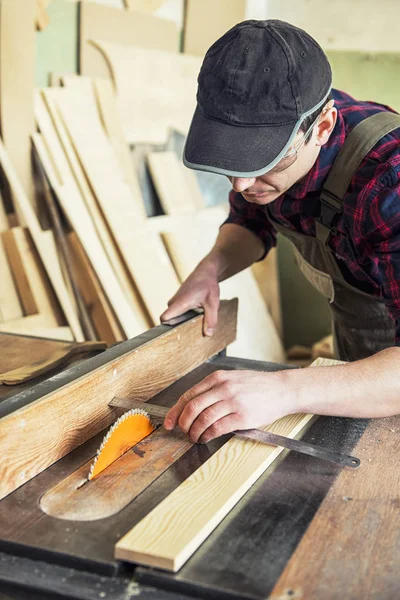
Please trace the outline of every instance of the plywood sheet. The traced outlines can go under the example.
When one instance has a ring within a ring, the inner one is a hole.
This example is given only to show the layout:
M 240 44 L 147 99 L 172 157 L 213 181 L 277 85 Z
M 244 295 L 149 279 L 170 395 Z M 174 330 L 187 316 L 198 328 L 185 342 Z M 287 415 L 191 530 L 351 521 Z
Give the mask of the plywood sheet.
M 125 11 L 115 8 L 103 6 L 90 2 L 81 2 L 80 9 L 80 74 L 95 77 L 110 77 L 110 70 L 106 60 L 99 50 L 88 42 L 92 40 L 101 40 L 123 44 L 133 44 L 140 47 L 153 48 L 175 52 L 179 51 L 180 36 L 175 23 L 146 14 L 132 11 Z
M 93 42 L 105 56 L 110 67 L 118 98 L 118 104 L 125 138 L 131 144 L 143 142 L 161 144 L 165 142 L 168 136 L 169 129 L 173 128 L 185 135 L 188 131 L 196 104 L 197 78 L 201 64 L 201 59 L 193 56 L 147 49 L 115 43 L 107 42 L 100 38 L 93 38 Z
M 57 151 L 58 168 L 62 168 L 62 178 L 73 186 L 77 186 L 92 220 L 95 229 L 114 272 L 112 276 L 107 277 L 111 286 L 116 276 L 122 290 L 120 294 L 121 302 L 126 298 L 128 302 L 133 308 L 135 315 L 140 327 L 144 330 L 149 326 L 149 322 L 140 303 L 137 292 L 132 286 L 132 282 L 128 272 L 122 261 L 108 226 L 106 222 L 76 154 L 68 134 L 57 109 L 57 99 L 65 92 L 60 89 L 46 89 L 43 93 L 48 111 L 62 146 L 62 152 L 59 147 Z M 52 154 L 55 150 L 55 142 L 50 149 Z M 89 96 L 90 102 L 94 105 L 94 98 Z M 111 299 L 113 306 L 116 300 L 115 296 Z M 102 284 L 105 288 L 104 281 L 101 277 Z M 42 111 L 43 117 L 47 114 Z M 121 320 L 119 313 L 117 317 Z M 50 123 L 47 118 L 46 123 Z M 65 153 L 66 161 L 63 153 Z
M 30 135 L 34 131 L 33 98 L 35 67 L 35 51 L 36 47 L 35 28 L 36 3 L 32 0 L 2 0 L 0 4 L 0 115 L 1 135 L 11 161 L 23 188 L 30 202 L 34 203 L 35 196 L 32 172 L 31 149 Z M 21 222 L 23 218 L 17 201 L 15 207 Z
M 20 335 L 30 335 L 52 339 L 56 339 L 68 341 L 73 341 L 74 337 L 69 327 L 48 327 L 47 319 L 46 315 L 38 314 L 17 318 L 0 324 L 0 332 L 13 333 Z
M 63 147 L 41 97 L 38 93 L 35 97 L 35 111 L 37 120 L 48 148 L 53 158 L 56 169 L 54 169 L 45 148 L 35 136 L 35 144 L 52 186 L 65 213 L 73 228 L 77 233 L 93 267 L 127 337 L 136 335 L 147 328 L 148 323 L 142 316 L 141 309 L 135 310 L 135 306 L 131 304 L 122 287 L 100 241 L 91 216 L 88 210 L 64 152 Z M 64 131 L 64 142 L 69 143 Z M 99 213 L 97 223 L 103 217 Z M 70 153 L 69 159 L 74 158 Z M 77 170 L 80 165 L 76 164 Z
M 246 16 L 246 0 L 220 0 L 216 2 L 212 0 L 186 0 L 186 9 L 184 29 L 184 52 L 195 55 L 204 56 L 211 45 L 226 32 L 239 22 L 245 20 Z
M 2 166 L 13 193 L 20 212 L 24 216 L 24 221 L 29 229 L 36 247 L 69 325 L 70 326 L 77 341 L 85 341 L 77 315 L 76 310 L 73 304 L 62 276 L 61 270 L 57 255 L 54 251 L 54 239 L 52 244 L 49 236 L 44 236 L 32 206 L 20 183 L 15 171 L 2 142 L 0 140 L 0 162 Z
M 149 168 L 160 202 L 165 214 L 175 214 L 183 212 L 190 212 L 199 209 L 205 208 L 205 203 L 197 180 L 192 172 L 185 168 L 174 152 L 169 151 L 167 152 L 152 152 L 148 154 L 148 160 Z
M 7 321 L 14 319 L 21 318 L 23 315 L 22 307 L 9 261 L 5 251 L 3 239 L 0 236 L 0 271 L 1 275 L 0 296 L 0 321 Z
M 220 295 L 223 299 L 239 297 L 238 328 L 237 339 L 228 350 L 229 355 L 244 358 L 277 362 L 284 362 L 284 354 L 283 347 L 270 314 L 266 306 L 257 283 L 250 268 L 220 283 Z M 226 213 L 222 207 L 218 209 L 208 209 L 183 217 L 179 215 L 175 229 L 170 225 L 165 227 L 170 229 L 162 235 L 179 276 L 183 282 L 199 263 L 208 253 L 212 248 L 218 235 L 219 227 L 225 219 Z M 208 210 L 213 210 L 209 215 Z

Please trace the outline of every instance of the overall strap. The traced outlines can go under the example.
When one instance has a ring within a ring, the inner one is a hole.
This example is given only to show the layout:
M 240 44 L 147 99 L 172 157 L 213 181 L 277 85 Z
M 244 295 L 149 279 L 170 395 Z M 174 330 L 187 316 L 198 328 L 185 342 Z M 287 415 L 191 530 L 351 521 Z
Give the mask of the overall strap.
M 400 127 L 400 115 L 386 111 L 377 113 L 363 120 L 350 132 L 338 154 L 331 168 L 321 193 L 321 215 L 315 221 L 317 239 L 327 246 L 331 234 L 337 233 L 333 225 L 336 218 L 342 211 L 344 197 L 352 179 L 363 159 L 380 139 L 395 129 Z

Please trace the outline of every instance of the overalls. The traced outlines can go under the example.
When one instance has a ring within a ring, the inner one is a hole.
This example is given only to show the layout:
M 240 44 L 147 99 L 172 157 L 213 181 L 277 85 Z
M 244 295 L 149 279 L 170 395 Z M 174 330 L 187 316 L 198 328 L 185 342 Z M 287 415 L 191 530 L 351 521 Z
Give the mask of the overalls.
M 333 330 L 337 357 L 343 360 L 352 361 L 364 358 L 394 345 L 395 333 L 395 325 L 387 310 L 383 299 L 360 290 L 348 283 L 342 274 L 334 252 L 329 247 L 329 240 L 336 232 L 334 225 L 343 208 L 343 200 L 349 185 L 362 160 L 382 137 L 400 126 L 400 115 L 388 112 L 381 112 L 365 119 L 354 128 L 347 138 L 332 166 L 323 187 L 320 198 L 321 208 L 320 216 L 315 219 L 316 233 L 315 238 L 289 229 L 273 220 L 267 205 L 267 215 L 274 228 L 293 243 L 297 262 L 303 273 L 313 286 L 329 300 L 333 316 Z

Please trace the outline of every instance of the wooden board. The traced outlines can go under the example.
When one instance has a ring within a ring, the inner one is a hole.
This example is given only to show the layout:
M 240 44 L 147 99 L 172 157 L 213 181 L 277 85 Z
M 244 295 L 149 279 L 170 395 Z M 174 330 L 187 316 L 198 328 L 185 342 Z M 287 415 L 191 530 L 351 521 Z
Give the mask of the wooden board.
M 205 202 L 194 174 L 185 168 L 174 152 L 169 151 L 167 152 L 150 152 L 147 157 L 150 173 L 158 195 L 160 202 L 165 214 L 175 214 L 183 212 L 189 212 L 205 208 Z
M 49 25 L 50 21 L 49 17 L 46 11 L 45 0 L 36 0 L 36 15 L 35 20 L 36 28 L 39 32 L 43 30 Z
M 184 29 L 184 52 L 195 55 L 204 56 L 211 45 L 219 38 L 236 24 L 246 19 L 246 0 L 219 0 L 217 3 L 212 0 L 186 0 L 186 5 Z
M 20 292 L 20 296 L 24 304 L 25 314 L 33 314 L 38 313 L 43 314 L 46 318 L 46 326 L 51 328 L 63 324 L 63 317 L 42 265 L 28 230 L 17 227 L 3 233 L 3 239 L 5 243 L 8 255 L 13 262 L 17 279 L 18 282 L 21 279 L 24 285 L 19 287 Z M 31 299 L 32 309 L 28 312 L 27 308 L 29 308 L 25 300 L 26 297 Z
M 283 346 L 251 270 L 248 269 L 220 283 L 220 294 L 221 298 L 239 297 L 238 329 L 236 342 L 227 350 L 229 355 L 242 358 L 278 362 L 284 362 L 284 355 Z M 208 209 L 178 218 L 174 228 L 167 222 L 166 227 L 171 230 L 163 234 L 163 238 L 181 281 L 185 280 L 201 260 L 206 256 L 213 246 L 218 234 L 219 227 L 225 219 L 226 211 L 221 207 L 213 209 Z
M 19 318 L 23 316 L 23 310 L 17 290 L 11 266 L 5 251 L 3 238 L 0 236 L 0 271 L 1 275 L 0 296 L 0 321 L 5 321 Z
M 33 337 L 26 337 L 18 335 L 8 335 L 2 334 L 0 337 L 0 372 L 9 371 L 26 365 L 26 359 L 28 356 L 31 362 L 40 361 L 54 351 L 65 348 L 70 346 L 70 344 L 51 340 L 36 339 Z
M 31 148 L 30 136 L 34 129 L 33 107 L 32 102 L 34 85 L 36 45 L 35 32 L 35 23 L 36 3 L 31 0 L 2 0 L 0 4 L 0 117 L 1 135 L 8 154 L 23 188 L 31 203 L 35 203 L 35 191 L 32 173 Z M 21 225 L 25 223 L 17 200 L 14 204 Z
M 267 307 L 273 320 L 277 331 L 282 340 L 283 336 L 283 329 L 280 291 L 277 252 L 277 248 L 272 248 L 264 260 L 254 263 L 251 268 L 253 274 L 256 280 Z
M 80 290 L 87 306 L 97 334 L 100 339 L 104 340 L 110 345 L 114 343 L 123 341 L 125 337 L 120 327 L 113 311 L 106 297 L 93 268 L 88 258 L 76 233 L 71 231 L 68 237 L 75 272 Z
M 80 9 L 80 74 L 95 77 L 110 77 L 110 71 L 106 61 L 100 52 L 88 42 L 95 39 L 124 44 L 134 44 L 141 47 L 150 48 L 156 48 L 173 52 L 179 52 L 180 36 L 175 23 L 138 12 L 122 10 L 104 6 L 90 2 L 81 2 Z
M 15 289 L 20 300 L 20 305 L 22 309 L 22 314 L 15 316 L 16 319 L 25 315 L 33 315 L 39 313 L 39 309 L 36 302 L 26 271 L 21 254 L 15 241 L 14 233 L 14 228 L 10 230 L 2 233 L 2 242 L 4 249 L 4 257 L 11 267 L 15 283 Z
M 84 341 L 82 330 L 75 310 L 61 274 L 61 271 L 57 257 L 54 253 L 52 246 L 48 243 L 48 238 L 44 237 L 35 213 L 20 183 L 17 175 L 2 142 L 0 140 L 0 162 L 2 166 L 13 193 L 20 212 L 24 217 L 24 221 L 29 229 L 39 254 L 67 320 L 77 341 Z
M 93 43 L 105 57 L 110 67 L 117 94 L 119 110 L 125 139 L 132 144 L 144 142 L 163 145 L 167 138 L 171 127 L 186 135 L 188 131 L 196 104 L 197 78 L 202 60 L 193 56 L 147 49 L 108 42 L 101 38 L 93 38 Z
M 366 600 L 390 600 L 399 594 L 400 552 L 399 505 L 400 473 L 398 467 L 398 458 L 400 450 L 400 416 L 372 420 L 352 453 L 361 459 L 361 468 L 354 472 L 344 469 L 337 478 L 279 579 L 269 598 L 273 600 L 288 600 L 292 598 L 362 598 Z
M 139 204 L 143 205 L 142 196 L 135 198 L 125 181 L 111 146 L 97 116 L 93 114 L 93 106 L 89 99 L 80 94 L 76 97 L 72 90 L 65 90 L 66 95 L 59 96 L 58 105 L 81 161 L 118 247 L 128 269 L 139 291 L 154 324 L 159 323 L 159 315 L 164 311 L 168 300 L 177 290 L 179 282 L 163 245 L 156 235 L 145 233 L 146 221 L 141 211 L 137 208 Z
M 35 98 L 35 113 L 48 149 L 52 155 L 57 171 L 53 168 L 45 148 L 38 137 L 34 136 L 35 144 L 48 177 L 61 205 L 64 212 L 83 245 L 91 263 L 112 306 L 126 336 L 133 336 L 146 329 L 149 322 L 143 317 L 138 301 L 136 306 L 131 302 L 133 295 L 127 297 L 102 245 L 92 219 L 70 167 L 59 138 L 41 97 L 38 94 Z M 116 260 L 120 261 L 115 255 Z
M 129 396 L 145 401 L 159 392 L 231 343 L 235 337 L 237 301 L 222 304 L 220 311 L 220 324 L 214 336 L 210 338 L 202 336 L 202 316 L 197 317 L 177 327 L 165 330 L 153 339 L 143 336 L 148 342 L 135 347 L 135 343 L 129 341 L 107 351 L 91 362 L 101 358 L 101 365 L 67 384 L 61 385 L 59 375 L 54 378 L 54 390 L 0 419 L 0 500 L 8 494 L 111 424 L 115 419 L 115 411 L 108 406 L 108 402 L 116 395 Z M 90 361 L 85 361 L 85 369 L 90 368 Z M 21 435 L 26 442 L 21 445 Z
M 62 179 L 75 188 L 78 184 L 78 192 L 74 189 L 75 195 L 80 193 L 86 205 L 86 213 L 88 210 L 94 226 L 114 273 L 106 275 L 104 271 L 104 278 L 98 273 L 103 286 L 107 291 L 107 295 L 111 293 L 108 287 L 115 285 L 115 276 L 122 289 L 119 293 L 120 301 L 114 294 L 110 298 L 121 322 L 122 318 L 119 311 L 123 308 L 117 309 L 118 304 L 123 305 L 125 297 L 133 309 L 136 319 L 143 330 L 150 326 L 150 322 L 144 311 L 125 265 L 123 263 L 113 240 L 107 224 L 104 219 L 93 192 L 90 187 L 57 109 L 57 99 L 64 90 L 54 89 L 43 90 L 44 96 L 51 120 L 46 119 L 46 113 L 42 109 L 43 127 L 47 126 L 46 133 L 50 150 L 54 157 L 62 174 Z M 54 140 L 54 125 L 59 141 L 56 135 Z M 64 152 L 68 160 L 65 161 Z M 61 141 L 62 148 L 58 147 Z M 100 250 L 101 256 L 105 253 Z M 83 202 L 79 202 L 80 207 Z
M 7 321 L 3 323 L 0 323 L 0 332 L 24 335 L 28 335 L 60 340 L 67 341 L 73 341 L 74 337 L 69 327 L 62 326 L 48 328 L 46 315 L 35 314 Z
M 115 546 L 115 557 L 119 559 L 173 571 L 177 571 L 181 567 L 249 489 L 284 449 L 249 440 L 233 437 L 229 441 L 123 537 Z M 298 437 L 314 417 L 310 415 L 297 414 L 288 416 L 262 428 L 287 437 Z
M 124 137 L 121 120 L 119 115 L 117 101 L 114 88 L 111 79 L 104 79 L 98 78 L 94 80 L 94 88 L 100 116 L 105 130 L 110 140 L 122 171 L 126 182 L 129 186 L 134 197 L 141 197 L 141 192 L 138 177 L 134 169 L 134 161 L 129 147 Z M 142 213 L 143 218 L 147 217 L 145 207 L 142 201 L 138 206 Z
M 7 216 L 3 202 L 2 196 L 0 191 L 0 233 L 5 230 L 9 228 L 9 225 Z

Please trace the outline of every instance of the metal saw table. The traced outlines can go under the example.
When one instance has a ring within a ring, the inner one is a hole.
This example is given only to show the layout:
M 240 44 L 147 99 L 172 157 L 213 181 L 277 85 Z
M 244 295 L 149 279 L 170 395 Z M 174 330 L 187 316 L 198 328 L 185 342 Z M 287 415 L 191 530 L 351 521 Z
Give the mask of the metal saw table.
M 206 445 L 194 445 L 126 507 L 108 518 L 77 522 L 53 518 L 41 510 L 39 502 L 43 494 L 93 456 L 107 427 L 115 416 L 112 411 L 92 408 L 119 394 L 140 396 L 162 406 L 170 406 L 186 390 L 216 369 L 247 369 L 269 371 L 291 368 L 283 365 L 225 357 L 222 349 L 233 340 L 235 321 L 234 306 L 227 302 L 222 308 L 219 327 L 213 339 L 202 339 L 200 318 L 171 330 L 161 326 L 36 383 L 15 388 L 0 386 L 0 483 L 3 489 L 0 504 L 0 597 L 24 599 L 68 598 L 79 600 L 110 598 L 114 600 L 208 598 L 262 600 L 361 598 L 385 600 L 397 597 L 400 589 L 399 482 L 398 456 L 400 423 L 397 417 L 372 421 L 319 417 L 301 439 L 331 449 L 354 454 L 361 459 L 361 468 L 354 473 L 322 460 L 284 451 L 179 571 L 174 573 L 123 563 L 114 558 L 115 543 L 227 441 L 225 436 Z M 1 446 L 18 414 L 21 437 Z M 24 429 L 28 419 L 42 418 L 42 431 Z M 135 365 L 148 350 L 151 361 L 145 355 L 141 364 L 145 377 L 135 374 Z M 53 404 L 46 413 L 47 399 Z M 20 464 L 25 452 L 26 465 Z

